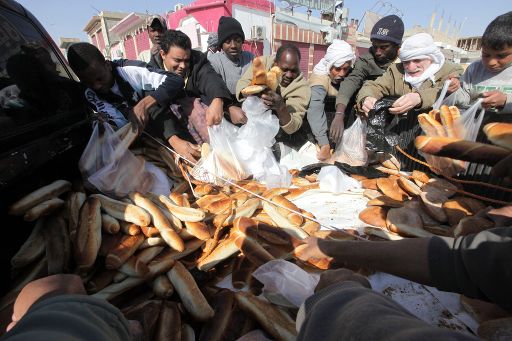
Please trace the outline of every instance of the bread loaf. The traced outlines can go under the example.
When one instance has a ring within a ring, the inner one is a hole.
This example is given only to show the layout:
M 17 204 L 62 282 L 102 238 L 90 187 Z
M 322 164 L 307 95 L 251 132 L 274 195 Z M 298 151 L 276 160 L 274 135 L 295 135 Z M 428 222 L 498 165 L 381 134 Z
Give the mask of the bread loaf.
M 383 228 L 386 228 L 386 221 L 387 209 L 379 206 L 373 206 L 367 208 L 360 212 L 359 217 L 360 220 L 367 224 Z
M 181 262 L 177 261 L 171 270 L 166 274 L 173 285 L 181 300 L 185 308 L 191 315 L 195 319 L 199 321 L 204 321 L 208 320 L 214 316 L 214 312 L 206 300 L 204 296 L 198 287 L 194 279 L 190 273 Z
M 380 191 L 390 198 L 399 201 L 403 201 L 407 198 L 407 194 L 402 190 L 398 184 L 396 179 L 386 178 L 377 178 L 377 185 Z
M 111 234 L 115 234 L 119 232 L 120 230 L 120 225 L 118 221 L 113 217 L 107 214 L 103 213 L 101 216 L 102 220 L 102 228 L 104 232 Z
M 496 145 L 503 147 L 509 150 L 512 150 L 512 123 L 495 122 L 491 123 L 485 125 L 483 129 L 484 132 L 487 136 L 490 141 Z
M 105 260 L 105 264 L 107 269 L 117 269 L 121 267 L 127 260 L 131 256 L 135 253 L 144 240 L 144 236 L 139 234 L 134 236 L 124 236 L 119 244 L 108 253 Z
M 93 194 L 92 197 L 98 198 L 101 202 L 101 206 L 104 211 L 115 218 L 121 220 L 129 222 L 139 226 L 148 226 L 151 221 L 151 216 L 147 211 L 140 207 L 109 198 L 109 197 L 99 194 Z
M 27 239 L 22 245 L 15 255 L 11 258 L 11 265 L 13 270 L 23 267 L 35 261 L 42 256 L 45 252 L 45 244 L 42 232 L 44 227 L 45 220 L 44 218 L 38 220 L 33 228 L 31 233 Z
M 476 142 L 465 141 L 455 138 L 418 136 L 415 140 L 415 145 L 418 150 L 428 154 L 450 158 L 493 166 L 500 161 L 509 155 L 510 151 L 504 148 Z
M 52 198 L 41 203 L 33 207 L 27 211 L 24 215 L 23 219 L 30 222 L 38 219 L 41 217 L 49 215 L 55 211 L 59 209 L 64 206 L 65 202 L 61 199 L 57 198 Z
M 71 189 L 71 182 L 64 180 L 58 180 L 33 192 L 27 195 L 11 205 L 9 209 L 9 214 L 14 215 L 21 215 L 25 214 L 28 210 L 37 205 L 49 199 L 57 197 Z
M 163 275 L 158 275 L 152 282 L 152 286 L 153 292 L 157 298 L 161 299 L 165 299 L 171 296 L 174 292 L 174 288 L 171 283 L 167 276 Z
M 141 233 L 141 228 L 137 225 L 136 224 L 121 220 L 119 221 L 120 227 L 120 229 L 124 234 L 132 236 L 137 235 Z
M 69 263 L 71 255 L 71 245 L 68 234 L 67 224 L 62 215 L 52 215 L 47 220 L 46 225 L 43 231 L 46 247 L 46 257 L 48 264 L 48 275 L 60 274 L 69 272 Z
M 78 270 L 81 271 L 87 270 L 91 268 L 95 261 L 102 242 L 101 225 L 101 219 L 100 200 L 95 197 L 89 197 L 84 203 L 80 210 L 78 227 L 77 228 L 76 239 L 74 243 L 75 260 Z
M 78 225 L 79 215 L 80 208 L 81 208 L 87 197 L 86 197 L 85 193 L 81 192 L 74 192 L 69 194 L 67 206 L 69 222 L 68 223 L 69 232 L 70 240 L 74 243 L 76 236 L 76 230 Z

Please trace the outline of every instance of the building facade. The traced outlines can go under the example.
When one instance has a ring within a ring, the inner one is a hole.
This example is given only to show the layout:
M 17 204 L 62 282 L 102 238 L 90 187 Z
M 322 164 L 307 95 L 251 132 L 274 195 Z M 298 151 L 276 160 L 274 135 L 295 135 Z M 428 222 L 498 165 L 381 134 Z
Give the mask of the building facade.
M 102 11 L 97 15 L 93 16 L 83 29 L 89 37 L 89 42 L 96 46 L 105 56 L 110 56 L 110 50 L 112 45 L 119 41 L 119 37 L 109 31 L 115 25 L 129 14 L 126 13 L 106 11 Z

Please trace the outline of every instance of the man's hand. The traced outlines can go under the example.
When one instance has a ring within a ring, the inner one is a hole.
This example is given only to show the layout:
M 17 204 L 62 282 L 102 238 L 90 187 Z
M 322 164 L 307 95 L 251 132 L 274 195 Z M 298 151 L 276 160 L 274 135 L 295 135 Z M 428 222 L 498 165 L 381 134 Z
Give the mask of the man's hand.
M 344 130 L 344 114 L 342 113 L 336 113 L 334 118 L 331 124 L 329 135 L 330 139 L 337 145 L 341 143 Z
M 451 81 L 451 82 L 448 88 L 447 93 L 450 94 L 456 91 L 460 88 L 460 80 L 458 75 L 454 73 L 453 73 L 448 76 L 449 81 L 450 79 Z
M 335 270 L 328 270 L 321 273 L 320 279 L 315 289 L 315 293 L 331 285 L 347 281 L 353 281 L 357 282 L 361 284 L 367 288 L 371 289 L 371 286 L 367 278 L 350 270 L 346 269 L 339 269 Z
M 229 115 L 232 123 L 235 124 L 243 124 L 247 123 L 247 118 L 244 112 L 240 107 L 236 106 L 230 106 L 228 109 Z
M 148 117 L 148 109 L 152 107 L 157 101 L 151 96 L 147 96 L 134 106 L 129 115 L 129 120 L 133 123 L 138 127 L 139 134 L 141 134 L 145 127 L 147 123 Z
M 374 108 L 375 104 L 377 101 L 377 99 L 372 97 L 366 97 L 363 102 L 361 108 L 365 114 L 367 114 Z
M 175 135 L 170 138 L 168 142 L 175 151 L 182 156 L 187 159 L 195 162 L 199 159 L 201 155 L 201 151 L 200 147 L 182 139 Z
M 34 304 L 42 298 L 60 295 L 75 294 L 80 294 L 87 295 L 80 276 L 68 274 L 60 274 L 42 278 L 29 283 L 21 290 L 14 304 L 12 318 L 12 322 L 8 325 L 7 330 L 8 331 L 14 327 L 23 317 L 30 308 Z
M 282 109 L 286 107 L 286 105 L 282 97 L 282 96 L 271 90 L 267 89 L 262 93 L 261 97 L 264 103 L 270 108 L 277 111 L 284 110 Z
M 393 104 L 391 108 L 389 108 L 389 112 L 393 114 L 401 114 L 405 113 L 421 104 L 421 98 L 419 94 L 414 92 L 415 93 L 410 93 L 402 96 L 396 100 Z
M 215 98 L 210 104 L 206 110 L 205 115 L 206 113 L 206 121 L 208 126 L 211 126 L 220 124 L 222 120 L 223 116 L 223 100 L 220 98 Z
M 487 109 L 492 108 L 501 108 L 506 105 L 507 98 L 506 94 L 503 93 L 497 90 L 482 93 L 483 98 L 482 102 L 482 106 Z
M 318 148 L 317 153 L 317 159 L 321 161 L 325 161 L 329 159 L 331 156 L 330 150 L 330 146 L 328 143 L 327 145 L 323 145 Z

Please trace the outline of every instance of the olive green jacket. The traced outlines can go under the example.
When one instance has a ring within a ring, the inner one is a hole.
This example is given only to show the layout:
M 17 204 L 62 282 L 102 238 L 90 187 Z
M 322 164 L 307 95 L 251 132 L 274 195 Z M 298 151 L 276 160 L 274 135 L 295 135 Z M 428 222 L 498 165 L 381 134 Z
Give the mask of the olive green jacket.
M 418 109 L 423 110 L 428 110 L 435 102 L 445 82 L 451 74 L 455 74 L 459 76 L 463 73 L 463 69 L 460 65 L 449 62 L 445 62 L 439 71 L 435 75 L 435 83 L 428 79 L 423 82 L 419 89 L 416 89 L 404 81 L 404 71 L 402 63 L 392 64 L 382 76 L 373 81 L 369 81 L 364 84 L 357 96 L 356 102 L 359 108 L 366 97 L 373 97 L 377 99 L 390 96 L 402 96 L 410 93 L 417 92 L 420 96 L 422 101 Z

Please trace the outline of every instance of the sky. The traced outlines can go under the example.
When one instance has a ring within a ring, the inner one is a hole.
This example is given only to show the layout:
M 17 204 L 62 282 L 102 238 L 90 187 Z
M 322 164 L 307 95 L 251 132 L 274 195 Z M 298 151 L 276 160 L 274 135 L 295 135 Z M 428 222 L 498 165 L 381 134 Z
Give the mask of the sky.
M 186 0 L 180 1 L 170 0 L 88 0 L 17 0 L 36 16 L 58 44 L 60 37 L 77 38 L 87 41 L 87 36 L 82 30 L 94 14 L 101 10 L 111 11 L 153 13 L 162 14 L 174 8 L 175 3 L 180 2 L 187 4 L 192 1 Z M 440 17 L 443 13 L 445 25 L 450 18 L 460 24 L 466 18 L 460 36 L 477 36 L 482 34 L 487 24 L 497 16 L 511 10 L 511 0 L 421 0 L 384 0 L 379 3 L 389 3 L 402 12 L 405 25 L 407 29 L 417 24 L 428 27 L 433 10 L 437 12 L 436 28 Z M 382 14 L 392 14 L 390 4 L 383 7 L 374 0 L 345 0 L 345 5 L 349 10 L 349 18 L 361 18 L 364 12 L 372 8 L 379 9 Z M 443 30 L 447 27 L 443 25 Z

